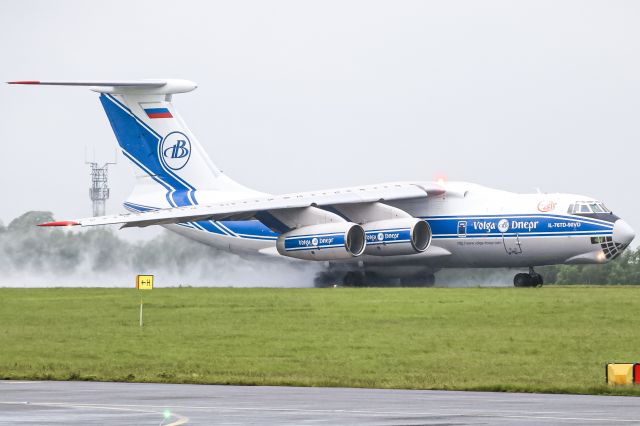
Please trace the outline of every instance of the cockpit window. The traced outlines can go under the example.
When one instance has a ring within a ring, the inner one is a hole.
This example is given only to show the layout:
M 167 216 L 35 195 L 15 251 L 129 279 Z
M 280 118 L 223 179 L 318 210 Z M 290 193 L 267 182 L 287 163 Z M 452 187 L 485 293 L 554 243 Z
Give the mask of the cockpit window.
M 579 201 L 570 205 L 568 209 L 568 214 L 593 213 L 611 213 L 611 211 L 605 207 L 603 203 L 599 202 L 589 201 Z

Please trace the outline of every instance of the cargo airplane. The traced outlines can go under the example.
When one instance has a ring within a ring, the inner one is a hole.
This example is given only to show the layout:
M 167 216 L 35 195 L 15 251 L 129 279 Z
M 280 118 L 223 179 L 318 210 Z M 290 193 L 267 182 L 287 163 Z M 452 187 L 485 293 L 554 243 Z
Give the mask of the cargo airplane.
M 393 182 L 279 195 L 273 195 L 247 188 L 233 180 L 216 167 L 176 110 L 172 102 L 173 95 L 192 91 L 197 87 L 195 83 L 183 80 L 143 80 L 137 81 L 17 81 L 9 84 L 87 86 L 97 93 L 124 155 L 132 162 L 136 171 L 136 185 L 124 205 L 131 213 L 47 223 L 41 226 L 89 226 L 119 224 L 123 227 L 163 226 L 179 234 L 221 249 L 324 262 L 327 267 L 316 279 L 319 286 L 338 282 L 348 285 L 367 285 L 399 279 L 402 285 L 433 285 L 435 272 L 443 268 L 509 267 L 529 270 L 515 275 L 514 285 L 520 287 L 543 285 L 543 278 L 533 268 L 540 265 L 605 263 L 615 258 L 631 243 L 635 235 L 630 226 L 597 200 L 586 196 L 567 194 L 521 194 L 492 189 L 471 183 L 432 181 Z

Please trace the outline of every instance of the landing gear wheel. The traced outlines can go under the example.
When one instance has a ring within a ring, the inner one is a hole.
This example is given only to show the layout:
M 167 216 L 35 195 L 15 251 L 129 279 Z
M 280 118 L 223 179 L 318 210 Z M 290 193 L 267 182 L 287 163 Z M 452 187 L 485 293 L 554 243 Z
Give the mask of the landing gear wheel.
M 530 273 L 520 273 L 515 275 L 514 280 L 514 287 L 541 287 L 543 284 L 543 278 L 540 274 L 533 272 L 532 268 Z
M 541 275 L 535 272 L 534 268 L 533 267 L 529 267 L 530 285 L 532 287 L 541 287 L 543 284 L 543 279 Z
M 365 272 L 364 277 L 364 285 L 368 287 L 389 287 L 389 280 L 383 276 L 380 275 L 374 272 Z
M 517 287 L 527 287 L 531 286 L 530 281 L 531 283 L 531 278 L 529 274 L 523 273 L 519 273 L 515 275 L 514 280 L 514 286 Z
M 358 287 L 364 286 L 365 282 L 365 278 L 364 273 L 356 271 L 350 271 L 345 274 L 343 279 L 343 283 L 345 286 Z
M 316 275 L 314 279 L 314 283 L 315 287 L 320 287 L 320 288 L 333 286 L 341 283 L 342 274 L 338 272 L 329 270 L 320 272 Z
M 542 275 L 538 274 L 539 273 L 535 273 L 530 275 L 532 282 L 531 286 L 534 287 L 542 287 L 543 283 L 543 279 Z

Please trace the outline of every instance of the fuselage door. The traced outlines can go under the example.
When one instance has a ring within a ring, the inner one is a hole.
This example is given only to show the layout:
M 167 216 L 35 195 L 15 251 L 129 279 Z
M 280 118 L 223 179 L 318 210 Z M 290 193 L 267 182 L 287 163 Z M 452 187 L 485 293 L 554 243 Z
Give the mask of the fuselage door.
M 522 254 L 522 247 L 519 236 L 518 234 L 508 236 L 503 233 L 502 236 L 503 243 L 506 253 L 510 255 L 515 255 Z
M 513 231 L 510 227 L 509 220 L 503 217 L 498 223 L 497 229 L 501 233 L 504 247 L 507 254 L 510 255 L 515 255 L 522 254 L 522 248 L 520 240 L 518 233 L 509 232 L 510 230 Z

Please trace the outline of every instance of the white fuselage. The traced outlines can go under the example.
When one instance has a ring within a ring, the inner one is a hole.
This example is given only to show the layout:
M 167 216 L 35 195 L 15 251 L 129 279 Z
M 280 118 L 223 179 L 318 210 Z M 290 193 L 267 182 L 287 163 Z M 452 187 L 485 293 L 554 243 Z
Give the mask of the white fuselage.
M 496 190 L 469 183 L 451 182 L 445 184 L 446 194 L 415 200 L 401 200 L 390 204 L 428 222 L 432 231 L 432 242 L 426 252 L 399 256 L 376 256 L 366 255 L 340 262 L 362 262 L 366 265 L 422 265 L 434 268 L 459 267 L 520 267 L 568 263 L 603 263 L 624 249 L 621 243 L 615 252 L 605 255 L 603 248 L 613 237 L 617 217 L 610 213 L 590 217 L 567 213 L 569 206 L 577 201 L 593 200 L 588 197 L 566 194 L 519 194 Z M 167 225 L 172 231 L 215 247 L 236 252 L 254 252 L 278 256 L 275 246 L 277 234 L 265 229 L 256 221 L 232 222 L 209 222 Z

